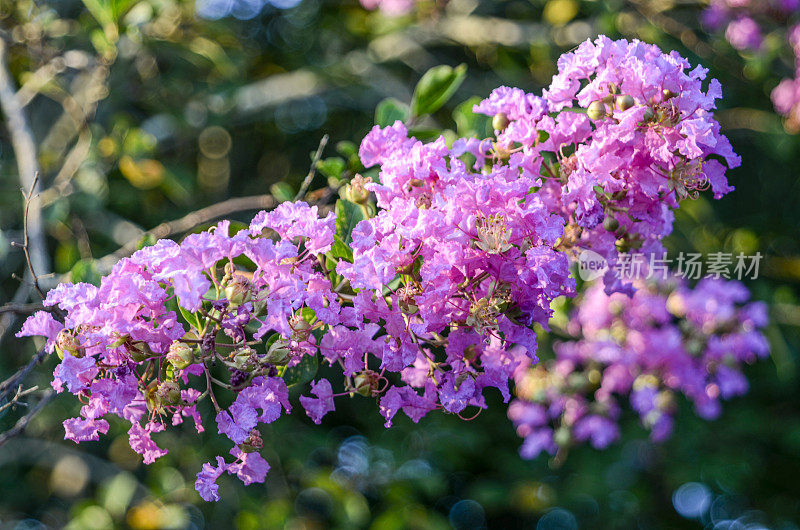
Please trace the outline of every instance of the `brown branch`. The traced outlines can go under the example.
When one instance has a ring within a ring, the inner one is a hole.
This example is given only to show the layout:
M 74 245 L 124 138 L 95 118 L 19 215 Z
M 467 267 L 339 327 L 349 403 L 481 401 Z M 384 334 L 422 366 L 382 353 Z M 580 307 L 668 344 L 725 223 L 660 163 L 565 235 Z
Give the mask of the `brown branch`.
M 29 412 L 19 419 L 13 427 L 0 435 L 0 446 L 4 445 L 8 440 L 21 433 L 25 430 L 32 419 L 39 412 L 56 396 L 55 390 L 49 389 L 43 393 L 39 401 Z
M 12 243 L 12 245 L 21 248 L 24 254 L 29 275 L 31 279 L 34 289 L 38 292 L 43 300 L 46 296 L 39 284 L 39 278 L 35 271 L 30 250 L 29 223 L 29 218 L 30 206 L 34 198 L 34 190 L 36 187 L 40 176 L 36 173 L 28 191 L 22 190 L 24 201 L 23 226 L 23 240 L 22 244 Z
M 42 310 L 46 311 L 53 312 L 54 308 L 49 306 L 45 306 L 40 303 L 32 303 L 24 304 L 11 302 L 4 305 L 0 306 L 0 314 L 6 313 L 29 314 Z
M 312 159 L 312 162 L 308 173 L 304 179 L 298 192 L 294 198 L 295 202 L 304 197 L 314 177 L 316 171 L 316 167 L 320 161 L 322 153 L 329 139 L 328 134 L 324 134 L 320 141 L 317 149 Z
M 42 348 L 31 359 L 26 366 L 22 367 L 14 374 L 4 381 L 0 383 L 0 397 L 7 395 L 10 391 L 18 386 L 36 366 L 40 364 L 48 355 L 46 349 Z
M 38 166 L 35 139 L 15 92 L 14 84 L 6 63 L 6 41 L 0 37 L 0 106 L 6 118 L 7 127 L 10 137 L 18 168 L 20 181 L 22 187 L 29 190 L 29 194 L 33 197 L 37 192 L 37 184 Z M 29 218 L 29 227 L 32 251 L 31 258 L 34 267 L 41 274 L 46 274 L 49 270 L 49 260 L 47 256 L 41 210 L 41 206 L 36 200 L 27 205 L 26 211 Z
M 230 214 L 242 211 L 268 209 L 277 205 L 273 195 L 261 195 L 233 198 L 192 212 L 181 218 L 159 225 L 143 234 L 139 239 L 130 242 L 111 254 L 105 256 L 97 261 L 101 271 L 108 270 L 120 259 L 128 256 L 137 250 L 138 243 L 144 238 L 149 237 L 160 239 L 191 230 L 197 226 Z

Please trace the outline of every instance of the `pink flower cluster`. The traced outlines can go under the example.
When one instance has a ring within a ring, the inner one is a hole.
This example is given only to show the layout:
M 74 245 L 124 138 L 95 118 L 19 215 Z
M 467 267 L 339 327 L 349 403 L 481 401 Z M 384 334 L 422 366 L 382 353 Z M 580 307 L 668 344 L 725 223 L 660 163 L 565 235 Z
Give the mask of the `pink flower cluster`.
M 715 419 L 721 412 L 720 400 L 744 394 L 749 388 L 741 366 L 768 355 L 768 343 L 759 330 L 767 324 L 766 306 L 759 302 L 747 302 L 750 294 L 743 285 L 735 281 L 705 279 L 692 289 L 678 279 L 639 284 L 633 297 L 605 294 L 599 284 L 588 289 L 572 315 L 565 331 L 574 339 L 555 343 L 555 358 L 520 370 L 515 378 L 518 397 L 509 407 L 509 414 L 524 442 L 520 452 L 524 458 L 534 458 L 542 452 L 554 454 L 576 443 L 587 442 L 597 449 L 603 449 L 619 438 L 618 424 L 624 399 L 638 415 L 654 441 L 662 441 L 671 434 L 678 395 L 682 395 L 692 402 L 698 414 L 705 419 Z
M 700 66 L 690 70 L 689 63 L 675 52 L 664 54 L 655 46 L 636 41 L 613 41 L 601 35 L 595 42 L 587 41 L 558 60 L 559 71 L 542 97 L 503 87 L 497 89 L 474 110 L 492 116 L 498 133 L 496 142 L 459 141 L 456 145 L 467 145 L 481 160 L 484 155 L 507 161 L 507 166 L 529 179 L 544 207 L 562 218 L 566 226 L 558 248 L 574 255 L 587 248 L 601 254 L 613 268 L 618 252 L 662 253 L 661 239 L 672 231 L 673 210 L 681 199 L 710 187 L 716 199 L 732 190 L 725 177 L 726 169 L 736 167 L 741 163 L 711 112 L 722 93 L 719 82 L 711 78 L 705 91 L 702 86 L 708 71 Z M 624 288 L 611 272 L 605 277 L 608 291 Z
M 58 305 L 67 316 L 63 324 L 44 311 L 31 316 L 18 336 L 42 335 L 61 358 L 52 386 L 77 395 L 83 404 L 79 417 L 65 421 L 66 438 L 76 441 L 96 440 L 109 430 L 108 413 L 129 422 L 130 445 L 149 464 L 166 453 L 152 436 L 191 417 L 198 431 L 204 430 L 197 404 L 208 397 L 214 407 L 217 431 L 232 442 L 232 462 L 220 456 L 197 475 L 196 488 L 205 500 L 219 499 L 217 480 L 225 471 L 247 483 L 263 481 L 269 467 L 257 451 L 264 445 L 257 425 L 274 421 L 291 408 L 286 380 L 316 358 L 339 371 L 340 391 L 325 377 L 312 382 L 310 395 L 298 399 L 314 423 L 335 409 L 335 397 L 359 395 L 375 398 L 388 427 L 400 410 L 415 422 L 434 409 L 460 415 L 468 408 L 485 409 L 484 389 L 494 387 L 509 401 L 509 381 L 536 360 L 535 322 L 547 328 L 553 300 L 576 293 L 568 258 L 590 248 L 613 263 L 621 252 L 660 252 L 662 238 L 671 231 L 672 211 L 682 199 L 710 186 L 716 198 L 730 191 L 724 172 L 740 163 L 711 113 L 722 89 L 714 79 L 703 89 L 706 70 L 642 42 L 613 41 L 602 37 L 563 56 L 551 87 L 540 97 L 501 87 L 474 110 L 493 116 L 496 137 L 482 140 L 462 137 L 449 147 L 443 136 L 427 144 L 410 137 L 402 123 L 369 132 L 358 152 L 365 166 L 380 165 L 377 182 L 356 176 L 347 188 L 343 211 L 359 207 L 367 218 L 348 230 L 349 219 L 319 218 L 317 207 L 287 202 L 270 212 L 260 212 L 246 229 L 233 234 L 227 222 L 178 242 L 162 240 L 120 261 L 98 286 L 65 283 L 47 294 L 46 305 Z M 633 292 L 634 288 L 610 277 L 605 290 Z M 215 389 L 230 397 L 220 404 Z
M 776 111 L 788 119 L 787 128 L 795 132 L 800 129 L 800 26 L 795 18 L 800 11 L 800 0 L 713 0 L 702 14 L 703 24 L 712 32 L 724 32 L 725 39 L 736 49 L 742 52 L 757 52 L 763 49 L 763 33 L 774 33 L 780 35 L 794 58 L 795 74 L 793 78 L 784 78 L 772 91 L 771 98 Z

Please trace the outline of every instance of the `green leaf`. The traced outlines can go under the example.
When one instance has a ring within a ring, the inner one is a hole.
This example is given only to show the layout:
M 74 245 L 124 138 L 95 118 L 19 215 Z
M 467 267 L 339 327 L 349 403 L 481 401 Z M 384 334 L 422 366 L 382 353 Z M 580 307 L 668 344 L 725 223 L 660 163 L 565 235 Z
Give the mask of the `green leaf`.
M 396 121 L 406 122 L 410 116 L 410 109 L 408 105 L 392 97 L 385 99 L 378 103 L 375 112 L 375 123 L 382 127 L 392 126 Z
M 345 170 L 347 165 L 344 159 L 340 157 L 331 157 L 318 162 L 316 168 L 326 177 L 340 179 Z
M 89 283 L 95 285 L 100 285 L 101 276 L 97 268 L 96 261 L 88 258 L 79 261 L 72 267 L 70 279 L 73 283 Z
M 464 63 L 455 68 L 445 65 L 436 66 L 428 70 L 421 78 L 415 89 L 411 107 L 413 116 L 419 116 L 435 112 L 450 99 L 465 79 L 467 67 Z
M 361 207 L 350 201 L 343 199 L 339 199 L 336 203 L 335 210 L 337 218 L 336 221 L 336 234 L 345 244 L 349 246 L 352 239 L 352 231 L 359 222 L 365 219 L 365 215 Z
M 482 101 L 481 97 L 473 96 L 457 106 L 452 113 L 453 118 L 457 126 L 457 131 L 460 137 L 470 137 L 475 136 L 482 138 L 488 136 L 488 125 L 490 121 L 490 117 L 479 114 L 475 114 L 472 110 L 474 106 Z
M 270 187 L 270 192 L 275 198 L 279 202 L 293 201 L 296 192 L 288 183 L 283 181 L 279 181 Z
M 318 360 L 316 355 L 304 355 L 298 364 L 290 368 L 287 368 L 283 375 L 283 379 L 288 387 L 304 384 L 312 380 L 316 374 L 318 367 Z
M 352 250 L 348 244 L 344 242 L 340 236 L 337 233 L 334 237 L 334 243 L 328 253 L 329 256 L 335 260 L 337 258 L 344 259 L 350 262 L 354 261 L 353 260 L 353 254 Z
M 178 304 L 179 311 L 187 323 L 195 329 L 199 331 L 202 327 L 199 316 L 195 313 L 189 311 Z

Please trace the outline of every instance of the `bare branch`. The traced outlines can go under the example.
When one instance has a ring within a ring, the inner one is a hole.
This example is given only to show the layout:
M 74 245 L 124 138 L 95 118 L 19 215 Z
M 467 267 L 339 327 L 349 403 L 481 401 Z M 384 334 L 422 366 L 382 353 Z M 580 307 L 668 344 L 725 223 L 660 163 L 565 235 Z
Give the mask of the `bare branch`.
M 55 390 L 49 389 L 43 393 L 39 401 L 29 412 L 19 419 L 13 427 L 0 435 L 0 446 L 4 445 L 8 440 L 21 433 L 25 430 L 32 419 L 39 412 L 56 396 Z
M 323 151 L 329 139 L 329 137 L 326 133 L 321 139 L 317 149 L 312 159 L 312 162 L 308 173 L 303 181 L 297 194 L 294 198 L 295 201 L 299 200 L 304 197 L 312 181 L 316 171 L 316 167 L 319 162 Z
M 274 207 L 276 202 L 271 194 L 233 198 L 192 212 L 181 218 L 159 225 L 143 234 L 142 239 L 131 241 L 113 253 L 105 256 L 97 261 L 101 271 L 110 270 L 116 262 L 136 251 L 139 241 L 146 237 L 153 237 L 159 239 L 185 232 L 199 225 L 233 213 L 242 211 L 268 209 Z
M 18 168 L 21 186 L 29 191 L 30 196 L 34 198 L 38 190 L 37 185 L 38 164 L 36 150 L 35 139 L 15 92 L 14 83 L 8 69 L 6 59 L 6 41 L 0 37 L 0 106 L 6 118 L 6 122 L 15 156 Z M 46 250 L 40 202 L 36 201 L 29 201 L 27 208 L 30 238 L 30 256 L 33 267 L 41 274 L 46 274 L 49 270 L 49 260 Z
M 0 314 L 6 313 L 29 314 L 42 310 L 52 312 L 55 310 L 50 306 L 45 306 L 40 303 L 35 303 L 23 304 L 10 302 L 4 305 L 0 306 Z

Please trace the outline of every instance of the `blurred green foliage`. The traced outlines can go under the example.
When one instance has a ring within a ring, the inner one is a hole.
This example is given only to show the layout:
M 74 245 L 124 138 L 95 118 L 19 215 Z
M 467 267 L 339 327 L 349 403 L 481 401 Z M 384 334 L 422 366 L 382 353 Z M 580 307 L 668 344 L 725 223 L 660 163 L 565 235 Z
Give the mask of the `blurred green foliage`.
M 744 163 L 729 177 L 738 190 L 718 203 L 705 198 L 684 203 L 668 245 L 672 251 L 764 253 L 761 278 L 750 285 L 756 297 L 771 303 L 772 360 L 750 368 L 751 394 L 727 404 L 719 421 L 699 421 L 685 404 L 671 441 L 654 447 L 631 417 L 622 442 L 601 453 L 585 447 L 572 452 L 563 467 L 553 468 L 544 457 L 528 463 L 517 456 L 518 440 L 497 394 L 487 411 L 469 423 L 443 415 L 427 417 L 417 426 L 405 418 L 386 431 L 373 403 L 353 398 L 316 428 L 300 409 L 264 430 L 265 456 L 273 467 L 265 484 L 246 487 L 223 477 L 223 501 L 204 504 L 192 489 L 194 475 L 211 456 L 228 450 L 215 431 L 197 435 L 191 426 L 160 436 L 164 447 L 180 448 L 146 468 L 127 446 L 124 426 L 115 422 L 105 441 L 77 446 L 63 440 L 62 420 L 77 413 L 78 403 L 61 397 L 35 419 L 25 434 L 1 448 L 0 517 L 3 527 L 138 528 L 327 528 L 577 528 L 696 528 L 727 519 L 795 529 L 800 518 L 800 411 L 798 407 L 800 225 L 800 138 L 785 132 L 768 99 L 769 91 L 789 69 L 776 42 L 761 55 L 741 56 L 720 39 L 701 34 L 698 3 L 667 0 L 524 0 L 421 2 L 415 13 L 394 19 L 364 10 L 355 2 L 304 0 L 287 10 L 278 7 L 232 0 L 221 19 L 199 17 L 191 0 L 0 0 L 0 35 L 8 45 L 7 59 L 37 141 L 48 246 L 55 273 L 95 282 L 102 270 L 95 260 L 142 236 L 146 229 L 230 197 L 272 193 L 281 200 L 293 198 L 308 170 L 309 156 L 325 133 L 331 136 L 311 189 L 343 183 L 358 169 L 357 142 L 373 124 L 408 119 L 420 137 L 453 128 L 459 134 L 486 135 L 488 121 L 471 113 L 472 104 L 501 84 L 537 91 L 548 83 L 560 53 L 597 34 L 641 38 L 705 64 L 725 87 L 719 118 Z M 23 256 L 8 245 L 21 237 L 22 207 L 14 151 L 4 127 L 0 142 L 0 300 L 11 299 L 19 284 L 9 276 L 23 269 Z M 686 483 L 703 483 L 707 503 L 700 521 L 680 517 L 672 497 Z M 35 344 L 3 338 L 0 368 L 6 375 L 27 361 Z M 47 387 L 53 359 L 35 373 L 34 383 Z M 0 423 L 10 427 L 18 413 L 6 411 Z M 231 215 L 246 221 L 251 211 Z

